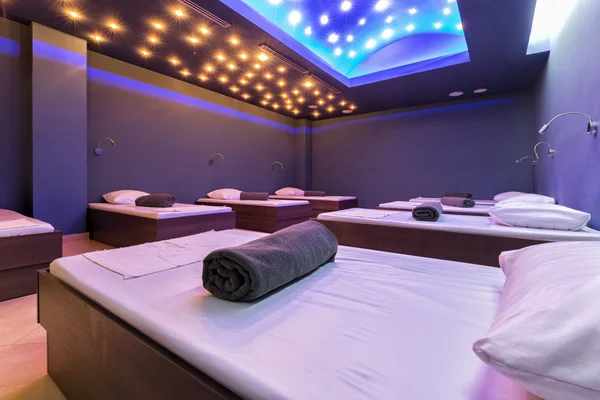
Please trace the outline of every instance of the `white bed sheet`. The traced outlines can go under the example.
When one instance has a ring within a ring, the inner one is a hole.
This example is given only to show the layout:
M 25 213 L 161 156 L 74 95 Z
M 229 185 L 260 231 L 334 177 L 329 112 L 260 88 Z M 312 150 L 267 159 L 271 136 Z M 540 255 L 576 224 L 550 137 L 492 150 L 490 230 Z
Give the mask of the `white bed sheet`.
M 161 219 L 176 218 L 199 215 L 223 213 L 232 211 L 230 207 L 207 206 L 177 203 L 172 207 L 161 208 L 147 207 L 140 207 L 133 205 L 120 205 L 105 203 L 91 203 L 87 206 L 92 209 L 118 213 L 152 219 Z
M 270 195 L 269 197 L 270 199 L 291 200 L 304 200 L 308 201 L 313 200 L 326 201 L 337 202 L 347 200 L 354 200 L 357 198 L 354 196 L 288 196 Z
M 472 343 L 487 332 L 497 310 L 504 278 L 501 269 L 345 247 L 340 247 L 336 262 L 327 265 L 301 280 L 261 301 L 250 303 L 233 303 L 214 298 L 202 288 L 202 262 L 133 280 L 123 280 L 121 276 L 78 256 L 56 260 L 50 267 L 52 274 L 80 291 L 180 357 L 248 400 L 278 399 L 301 400 L 315 399 L 350 400 L 376 399 L 381 400 L 508 400 L 526 399 L 524 391 L 479 360 L 472 351 Z M 234 236 L 252 240 L 264 234 L 242 231 L 218 232 L 225 247 Z
M 600 241 L 600 232 L 587 227 L 579 231 L 565 231 L 544 229 L 509 227 L 496 224 L 489 217 L 477 216 L 442 214 L 437 222 L 418 221 L 412 218 L 412 213 L 407 211 L 398 211 L 390 215 L 384 216 L 385 210 L 371 210 L 383 212 L 381 217 L 371 219 L 359 218 L 352 216 L 352 211 L 357 208 L 321 214 L 317 218 L 320 220 L 371 224 L 442 231 L 446 231 L 480 235 L 484 235 L 525 239 L 545 241 Z
M 489 216 L 489 211 L 492 206 L 482 205 L 476 204 L 475 207 L 467 208 L 458 207 L 442 205 L 444 212 L 449 212 L 457 214 L 468 214 L 470 215 L 475 214 L 483 216 Z M 405 211 L 411 211 L 417 206 L 423 203 L 422 201 L 394 201 L 396 202 L 384 203 L 380 204 L 379 207 L 383 208 L 400 210 Z
M 51 224 L 35 219 L 24 216 L 21 214 L 11 210 L 0 209 L 0 229 L 0 238 L 5 237 L 21 236 L 53 232 L 54 228 Z M 24 220 L 24 223 L 19 223 L 20 220 Z
M 217 204 L 238 205 L 247 205 L 269 207 L 279 207 L 290 206 L 305 205 L 310 203 L 307 201 L 276 200 L 272 199 L 268 200 L 227 200 L 204 198 L 199 198 L 197 201 L 213 203 Z
M 420 202 L 418 203 L 427 202 L 440 202 L 442 198 L 440 198 L 416 197 L 418 198 L 409 199 L 409 202 Z M 478 205 L 482 205 L 493 206 L 497 204 L 498 203 L 494 200 L 477 200 L 476 198 L 475 203 Z

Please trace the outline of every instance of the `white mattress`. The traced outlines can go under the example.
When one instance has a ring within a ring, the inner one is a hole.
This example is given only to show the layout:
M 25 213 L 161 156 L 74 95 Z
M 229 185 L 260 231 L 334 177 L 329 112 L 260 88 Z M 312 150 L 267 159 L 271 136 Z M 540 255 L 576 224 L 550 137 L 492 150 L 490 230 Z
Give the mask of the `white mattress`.
M 587 227 L 579 231 L 564 231 L 544 229 L 510 227 L 495 224 L 490 217 L 443 214 L 437 222 L 418 221 L 412 218 L 412 212 L 399 211 L 387 216 L 383 214 L 390 211 L 382 210 L 369 210 L 382 212 L 381 216 L 370 218 L 361 218 L 347 215 L 356 212 L 357 208 L 321 214 L 317 218 L 320 220 L 346 222 L 413 228 L 429 230 L 446 231 L 480 235 L 494 236 L 546 241 L 595 241 L 600 240 L 600 232 Z
M 29 235 L 53 232 L 54 228 L 52 225 L 35 219 L 24 216 L 21 214 L 10 210 L 0 209 L 0 237 L 8 237 Z
M 354 196 L 286 196 L 272 195 L 268 197 L 271 199 L 294 200 L 304 200 L 308 201 L 313 200 L 326 201 L 337 202 L 347 200 L 354 200 L 357 198 Z
M 409 199 L 409 202 L 420 202 L 418 203 L 427 202 L 440 202 L 442 198 L 440 198 L 416 197 L 418 198 Z M 498 203 L 494 200 L 475 200 L 475 204 L 482 205 L 493 206 L 497 204 Z
M 472 343 L 487 332 L 497 310 L 504 278 L 500 269 L 345 247 L 340 247 L 336 262 L 331 263 L 292 285 L 260 301 L 252 303 L 233 303 L 214 298 L 202 288 L 202 262 L 128 281 L 80 256 L 60 259 L 51 264 L 51 272 L 148 336 L 246 399 L 257 400 L 273 399 L 392 400 L 404 399 L 485 400 L 525 399 L 525 392 L 482 362 L 472 352 Z M 217 232 L 225 246 L 235 237 L 245 236 L 248 241 L 264 235 L 259 233 L 239 231 Z M 208 254 L 210 248 L 199 249 Z
M 294 206 L 301 205 L 305 205 L 310 203 L 307 201 L 301 201 L 279 200 L 272 200 L 274 199 L 266 200 L 227 200 L 204 198 L 200 198 L 196 201 L 201 202 L 205 202 L 218 204 L 237 205 L 249 205 L 253 206 L 274 207 Z
M 207 206 L 176 203 L 173 207 L 162 208 L 140 207 L 133 205 L 120 205 L 105 203 L 90 203 L 87 207 L 94 209 L 147 218 L 152 219 L 165 219 L 201 215 L 223 213 L 233 211 L 228 207 Z
M 482 205 L 476 204 L 475 207 L 467 208 L 458 207 L 442 205 L 444 212 L 452 213 L 457 214 L 466 214 L 470 215 L 475 214 L 485 216 L 489 216 L 489 211 L 492 206 Z M 410 202 L 402 201 L 394 201 L 396 202 L 384 203 L 380 204 L 379 207 L 384 208 L 390 209 L 394 209 L 406 211 L 411 211 L 417 206 L 423 203 L 423 201 L 408 201 Z

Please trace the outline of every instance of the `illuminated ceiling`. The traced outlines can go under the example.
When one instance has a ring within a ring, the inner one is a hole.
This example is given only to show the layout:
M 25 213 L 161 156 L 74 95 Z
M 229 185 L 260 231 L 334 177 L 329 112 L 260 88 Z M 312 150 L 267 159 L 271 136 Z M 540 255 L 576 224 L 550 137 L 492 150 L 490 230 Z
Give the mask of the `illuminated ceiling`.
M 455 0 L 236 0 L 220 0 L 264 30 L 307 58 L 342 83 L 350 87 L 462 63 L 469 61 L 468 49 L 458 5 Z

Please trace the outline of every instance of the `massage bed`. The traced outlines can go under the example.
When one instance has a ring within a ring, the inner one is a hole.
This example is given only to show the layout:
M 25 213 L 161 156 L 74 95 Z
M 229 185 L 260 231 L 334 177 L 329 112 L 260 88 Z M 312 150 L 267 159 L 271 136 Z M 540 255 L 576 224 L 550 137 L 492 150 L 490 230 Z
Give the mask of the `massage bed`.
M 279 200 L 301 200 L 308 201 L 312 208 L 312 217 L 315 218 L 321 213 L 341 210 L 358 207 L 358 201 L 356 197 L 352 196 L 286 196 L 272 195 L 268 198 Z
M 231 207 L 236 213 L 236 228 L 241 229 L 272 233 L 298 223 L 311 219 L 312 209 L 308 201 L 276 200 L 229 200 L 201 198 L 196 201 L 196 204 Z
M 0 302 L 6 300 L 31 294 L 36 293 L 36 282 L 37 270 L 47 268 L 53 260 L 62 256 L 62 233 L 49 224 L 35 219 L 24 216 L 14 211 L 0 209 Z
M 419 197 L 415 198 L 409 199 L 409 202 L 415 202 L 419 203 L 428 202 L 441 202 L 441 198 L 440 198 Z M 476 205 L 489 206 L 494 206 L 498 203 L 494 200 L 477 200 L 477 199 L 473 201 L 475 201 Z
M 161 208 L 145 207 L 140 207 L 133 205 L 120 205 L 105 203 L 90 203 L 87 208 L 88 228 L 91 239 L 116 247 L 123 247 L 185 236 L 213 230 L 217 231 L 235 228 L 235 213 L 228 207 L 204 206 L 177 203 L 172 207 Z
M 364 399 L 524 400 L 530 397 L 525 391 L 477 358 L 471 348 L 474 341 L 486 334 L 496 314 L 505 277 L 500 270 L 475 265 L 340 246 L 336 261 L 258 301 L 247 303 L 226 302 L 213 297 L 202 286 L 202 262 L 130 280 L 81 256 L 59 259 L 39 275 L 39 321 L 48 333 L 48 373 L 67 398 L 104 399 L 245 399 L 249 400 Z M 200 234 L 185 239 L 211 245 L 197 246 L 199 261 L 213 249 L 244 243 L 262 237 L 262 233 L 234 230 Z
M 476 204 L 474 207 L 468 208 L 441 205 L 445 214 L 467 215 L 476 216 L 489 216 L 489 210 L 493 206 Z M 425 201 L 410 201 L 398 201 L 380 204 L 377 208 L 382 210 L 405 211 L 412 211 L 416 207 Z
M 489 217 L 443 214 L 437 222 L 427 222 L 414 220 L 411 212 L 400 211 L 359 209 L 352 209 L 322 214 L 316 219 L 335 234 L 340 244 L 370 249 L 491 266 L 499 266 L 498 257 L 501 252 L 518 249 L 537 244 L 559 241 L 600 241 L 600 232 L 587 228 L 576 232 L 542 229 L 509 227 L 495 224 Z

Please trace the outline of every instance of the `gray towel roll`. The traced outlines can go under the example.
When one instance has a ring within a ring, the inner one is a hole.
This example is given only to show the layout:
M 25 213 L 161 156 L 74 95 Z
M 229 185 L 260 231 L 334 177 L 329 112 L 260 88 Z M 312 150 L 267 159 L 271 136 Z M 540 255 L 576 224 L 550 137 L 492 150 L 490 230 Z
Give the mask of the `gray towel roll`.
M 236 247 L 215 250 L 204 259 L 202 276 L 204 288 L 218 298 L 231 301 L 249 301 L 259 298 L 284 285 L 315 270 L 321 266 L 335 259 L 338 247 L 338 242 L 334 235 L 320 223 L 313 221 L 306 221 L 270 235 Z
M 473 197 L 474 196 L 470 193 L 464 192 L 446 192 L 443 197 L 450 197 L 463 198 L 467 198 L 472 199 Z
M 266 192 L 241 192 L 240 196 L 240 200 L 268 200 L 269 196 L 270 195 Z
M 443 208 L 441 204 L 436 202 L 428 202 L 420 204 L 413 209 L 412 215 L 415 220 L 433 222 L 439 221 L 438 220 L 443 211 Z
M 448 206 L 451 206 L 465 208 L 473 208 L 475 205 L 475 201 L 471 199 L 465 198 L 447 197 L 443 197 L 441 200 L 441 204 Z
M 163 208 L 172 207 L 176 203 L 176 199 L 174 195 L 170 194 L 162 193 L 157 193 L 139 197 L 136 199 L 135 204 L 136 206 L 147 207 L 152 207 Z

